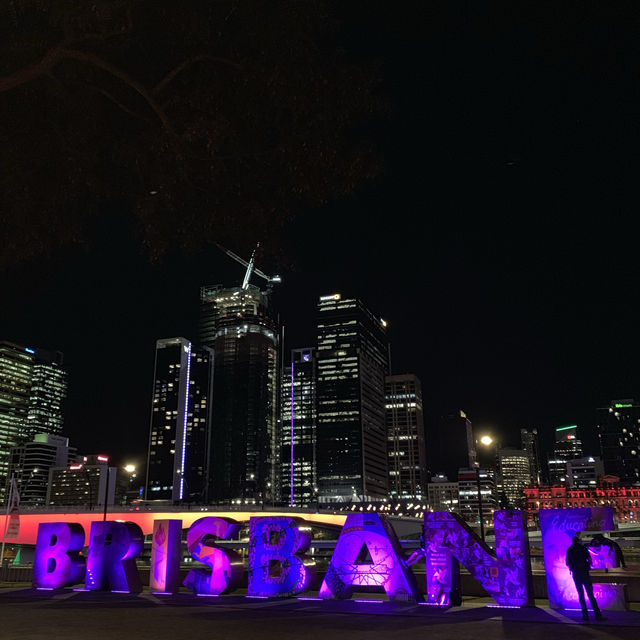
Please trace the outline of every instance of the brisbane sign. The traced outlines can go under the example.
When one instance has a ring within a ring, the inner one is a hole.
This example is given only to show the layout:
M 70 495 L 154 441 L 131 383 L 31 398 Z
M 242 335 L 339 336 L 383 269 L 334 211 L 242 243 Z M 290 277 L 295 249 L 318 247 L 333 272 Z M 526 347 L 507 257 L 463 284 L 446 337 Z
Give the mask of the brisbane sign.
M 463 565 L 495 601 L 497 606 L 520 607 L 533 605 L 532 577 L 527 532 L 521 510 L 501 510 L 494 513 L 495 551 L 488 547 L 455 513 L 443 512 L 425 513 L 423 546 L 407 559 L 388 519 L 377 513 L 351 514 L 346 518 L 316 598 L 321 599 L 347 599 L 363 587 L 376 587 L 391 600 L 411 600 L 444 607 L 461 604 L 459 566 Z M 84 582 L 84 590 L 140 593 L 143 585 L 135 561 L 143 550 L 144 536 L 139 526 L 131 522 L 101 521 L 91 523 L 86 558 L 80 554 L 86 543 L 83 526 L 72 522 L 41 523 L 38 528 L 32 585 L 38 589 L 58 589 Z M 236 551 L 219 547 L 218 542 L 236 538 L 243 524 L 228 518 L 209 516 L 196 520 L 187 532 L 187 548 L 198 565 L 180 582 L 182 520 L 176 519 L 155 520 L 152 538 L 149 585 L 153 593 L 173 594 L 183 586 L 198 595 L 224 595 L 241 586 L 245 571 L 243 559 Z M 286 515 L 250 518 L 246 588 L 249 596 L 268 598 L 292 597 L 310 589 L 316 577 L 315 561 L 306 553 L 312 543 L 307 522 Z M 577 604 L 577 595 L 563 557 L 577 531 L 604 531 L 614 529 L 611 507 L 586 508 L 545 510 L 540 512 L 546 579 L 551 606 L 568 608 Z M 602 608 L 624 608 L 624 585 L 593 585 Z M 424 558 L 426 565 L 426 581 L 420 587 L 410 565 Z M 593 554 L 594 568 L 615 566 L 611 559 Z

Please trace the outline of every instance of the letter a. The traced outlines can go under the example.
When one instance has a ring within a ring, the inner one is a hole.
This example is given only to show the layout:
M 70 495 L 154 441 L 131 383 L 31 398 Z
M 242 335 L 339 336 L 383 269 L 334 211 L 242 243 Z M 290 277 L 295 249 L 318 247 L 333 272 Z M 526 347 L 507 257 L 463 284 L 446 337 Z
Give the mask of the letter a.
M 309 585 L 314 575 L 315 563 L 309 558 L 301 554 L 309 547 L 310 535 L 306 532 L 300 530 L 299 526 L 303 522 L 290 517 L 252 517 L 250 521 L 248 594 L 256 596 L 268 596 L 288 597 L 304 591 Z
M 376 513 L 352 514 L 348 516 L 339 537 L 327 572 L 319 593 L 320 598 L 348 599 L 358 587 L 381 587 L 389 599 L 395 600 L 420 599 L 415 579 L 411 571 L 404 562 L 397 537 L 391 526 L 384 517 Z M 359 557 L 364 555 L 367 560 L 363 563 L 358 563 Z
M 62 588 L 81 581 L 85 566 L 83 561 L 79 556 L 79 551 L 84 547 L 85 535 L 82 526 L 77 523 L 43 523 L 39 525 L 36 544 L 33 573 L 33 588 L 50 589 Z

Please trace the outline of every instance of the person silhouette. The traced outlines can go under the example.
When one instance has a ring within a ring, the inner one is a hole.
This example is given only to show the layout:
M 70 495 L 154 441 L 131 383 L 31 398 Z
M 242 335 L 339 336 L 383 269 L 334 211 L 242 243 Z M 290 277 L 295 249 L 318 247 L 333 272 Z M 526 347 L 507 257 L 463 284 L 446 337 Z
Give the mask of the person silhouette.
M 566 558 L 566 564 L 570 570 L 577 590 L 582 612 L 582 619 L 588 621 L 588 611 L 585 599 L 584 592 L 588 595 L 596 620 L 604 620 L 593 592 L 593 586 L 589 572 L 591 565 L 591 557 L 588 551 L 581 543 L 579 537 L 574 536 L 572 545 L 567 549 Z

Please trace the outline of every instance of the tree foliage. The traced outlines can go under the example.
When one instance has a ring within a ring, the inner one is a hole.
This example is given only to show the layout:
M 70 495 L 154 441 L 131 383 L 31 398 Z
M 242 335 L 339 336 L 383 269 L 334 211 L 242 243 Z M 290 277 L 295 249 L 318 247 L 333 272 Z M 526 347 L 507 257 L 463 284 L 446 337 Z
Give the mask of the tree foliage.
M 303 209 L 349 193 L 379 170 L 379 157 L 363 135 L 361 125 L 378 111 L 376 72 L 351 61 L 339 45 L 340 26 L 326 5 L 314 0 L 180 0 L 9 0 L 0 7 L 0 182 L 3 260 L 10 263 L 72 243 L 85 243 L 92 220 L 111 202 L 136 212 L 141 237 L 153 258 L 173 247 L 196 248 L 211 240 L 243 248 L 256 241 L 273 242 L 285 220 Z

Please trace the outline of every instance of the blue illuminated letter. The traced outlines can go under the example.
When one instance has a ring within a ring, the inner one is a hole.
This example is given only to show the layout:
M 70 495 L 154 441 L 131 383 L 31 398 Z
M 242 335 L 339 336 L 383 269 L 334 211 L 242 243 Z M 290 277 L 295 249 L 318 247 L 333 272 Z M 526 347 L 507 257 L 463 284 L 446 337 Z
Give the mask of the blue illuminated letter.
M 249 571 L 248 594 L 256 596 L 278 596 L 285 597 L 294 595 L 303 591 L 309 586 L 315 572 L 315 562 L 302 554 L 308 549 L 311 538 L 309 531 L 301 531 L 302 521 L 289 517 L 251 517 L 250 522 L 249 555 Z
M 102 590 L 111 589 L 112 591 L 138 593 L 142 591 L 142 586 L 137 568 L 135 558 L 142 552 L 144 537 L 142 531 L 138 525 L 130 522 L 108 522 L 92 522 L 91 526 L 89 548 L 86 569 L 85 586 L 87 590 Z
M 327 572 L 319 593 L 320 598 L 348 599 L 358 587 L 382 587 L 389 598 L 404 600 L 410 599 L 419 600 L 420 596 L 413 574 L 402 558 L 400 546 L 394 531 L 386 519 L 377 513 L 353 514 L 348 516 L 339 537 Z M 362 552 L 368 560 L 364 563 L 358 563 L 358 559 Z
M 64 523 L 44 523 L 39 525 L 36 544 L 33 572 L 33 586 L 37 588 L 52 589 L 65 587 L 81 581 L 85 567 L 84 562 L 79 556 L 79 552 L 84 546 L 85 535 L 82 526 L 76 523 Z
M 243 572 L 243 565 L 241 557 L 235 552 L 231 550 L 225 550 L 215 547 L 215 540 L 226 540 L 235 538 L 238 534 L 242 525 L 230 519 L 218 517 L 205 517 L 195 521 L 187 532 L 187 543 L 188 549 L 194 559 L 205 564 L 210 570 L 194 569 L 190 571 L 183 582 L 184 586 L 197 594 L 205 594 L 216 595 L 233 590 L 238 584 Z

